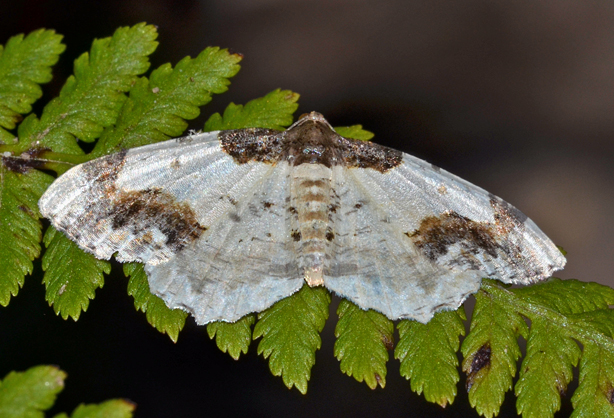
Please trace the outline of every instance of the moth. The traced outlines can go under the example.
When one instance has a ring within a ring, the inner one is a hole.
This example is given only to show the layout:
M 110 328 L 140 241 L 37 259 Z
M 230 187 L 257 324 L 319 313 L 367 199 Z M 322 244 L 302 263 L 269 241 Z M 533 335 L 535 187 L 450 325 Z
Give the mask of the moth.
M 163 299 L 169 307 L 190 311 L 198 324 L 220 321 L 234 322 L 249 313 L 259 312 L 299 290 L 304 284 L 324 287 L 364 309 L 375 309 L 392 320 L 409 318 L 425 323 L 438 311 L 457 308 L 470 295 L 478 290 L 484 276 L 507 283 L 526 284 L 536 282 L 563 268 L 566 259 L 548 237 L 522 212 L 490 193 L 418 158 L 374 143 L 340 137 L 320 113 L 313 112 L 303 116 L 284 132 L 255 128 L 201 133 L 127 150 L 77 165 L 56 180 L 39 201 L 40 212 L 80 247 L 102 259 L 144 263 L 151 291 Z

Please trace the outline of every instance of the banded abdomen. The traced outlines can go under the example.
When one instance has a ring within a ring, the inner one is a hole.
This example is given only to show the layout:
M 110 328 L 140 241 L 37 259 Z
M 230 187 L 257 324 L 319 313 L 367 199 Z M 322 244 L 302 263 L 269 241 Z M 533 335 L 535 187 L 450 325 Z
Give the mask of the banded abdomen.
M 297 243 L 299 269 L 303 272 L 305 280 L 311 287 L 323 284 L 323 274 L 327 253 L 327 248 L 332 236 L 332 232 L 329 217 L 329 213 L 331 201 L 331 190 L 332 170 L 321 164 L 313 164 L 305 163 L 294 167 L 292 178 L 291 203 L 297 214 L 298 220 L 298 230 L 295 236 Z

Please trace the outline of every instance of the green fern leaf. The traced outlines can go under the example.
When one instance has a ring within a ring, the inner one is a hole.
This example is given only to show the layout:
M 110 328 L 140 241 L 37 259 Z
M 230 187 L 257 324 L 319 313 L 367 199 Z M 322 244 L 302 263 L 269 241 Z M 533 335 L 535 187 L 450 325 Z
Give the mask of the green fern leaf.
M 543 305 L 551 308 L 563 314 L 569 314 L 578 313 L 607 308 L 610 305 L 614 304 L 614 289 L 597 283 L 582 282 L 574 279 L 564 280 L 556 278 L 551 278 L 548 280 L 534 285 L 516 289 L 512 289 L 513 293 L 524 298 L 530 302 Z
M 179 309 L 171 309 L 167 307 L 163 300 L 151 293 L 147 277 L 142 264 L 136 263 L 125 263 L 123 267 L 124 274 L 130 278 L 128 284 L 128 294 L 134 297 L 134 304 L 136 309 L 146 313 L 147 321 L 161 333 L 165 333 L 170 337 L 173 342 L 177 341 L 179 332 L 183 329 L 188 313 Z
M 170 64 L 165 64 L 153 71 L 149 79 L 141 77 L 130 91 L 130 96 L 122 108 L 117 125 L 106 130 L 98 142 L 93 152 L 95 157 L 125 148 L 129 148 L 166 140 L 172 137 L 181 135 L 187 127 L 186 121 L 198 116 L 200 112 L 199 108 L 210 101 L 212 95 L 225 92 L 229 83 L 229 78 L 234 76 L 239 70 L 239 62 L 241 57 L 215 47 L 210 47 L 201 52 L 197 58 L 185 57 L 173 69 Z
M 561 330 L 545 318 L 537 318 L 532 321 L 528 338 L 526 354 L 520 370 L 520 376 L 515 388 L 517 399 L 517 411 L 525 417 L 552 417 L 561 407 L 561 394 L 565 394 L 567 387 L 573 376 L 573 369 L 578 363 L 581 352 L 576 342 L 570 338 L 561 334 Z
M 467 372 L 467 382 L 470 404 L 476 409 L 479 414 L 489 417 L 497 415 L 504 399 L 505 393 L 512 388 L 512 379 L 516 372 L 516 363 L 521 354 L 517 339 L 520 335 L 527 336 L 528 328 L 522 317 L 515 312 L 511 306 L 502 306 L 487 292 L 481 290 L 475 295 L 476 301 L 470 331 L 464 341 L 461 348 L 464 358 L 462 366 L 463 371 Z M 485 279 L 485 283 L 492 282 Z
M 394 326 L 392 322 L 381 313 L 371 310 L 366 311 L 359 308 L 354 304 L 345 299 L 340 302 L 337 312 L 339 319 L 335 331 L 336 340 L 333 353 L 340 362 L 341 371 L 353 377 L 360 382 L 364 381 L 371 389 L 375 389 L 378 385 L 385 388 L 386 364 L 389 358 L 388 350 L 392 348 L 394 343 L 393 336 Z
M 234 323 L 220 322 L 214 322 L 207 325 L 207 330 L 208 334 L 211 339 L 216 338 L 216 342 L 219 349 L 223 352 L 227 352 L 233 359 L 238 360 L 241 354 L 246 354 L 252 339 L 251 328 L 255 321 L 255 315 L 247 315 Z
M 602 344 L 603 341 L 596 339 L 592 342 L 605 346 L 607 345 L 608 350 L 614 354 L 614 341 L 609 340 L 614 334 L 614 310 L 607 308 L 573 315 L 569 315 L 569 318 L 573 320 L 578 325 L 592 329 L 594 333 L 599 333 L 603 336 L 605 336 L 605 340 L 609 344 Z
M 580 367 L 579 386 L 572 398 L 572 402 L 574 410 L 570 418 L 614 417 L 614 355 L 606 350 L 593 343 L 586 343 L 584 346 Z
M 570 369 L 577 360 L 577 348 L 571 339 L 579 341 L 584 347 L 580 368 L 581 381 L 571 401 L 576 407 L 575 416 L 610 416 L 614 407 L 609 405 L 612 401 L 612 365 L 614 358 L 614 311 L 608 308 L 596 309 L 594 307 L 607 305 L 610 298 L 609 291 L 605 291 L 605 298 L 600 301 L 599 285 L 589 284 L 585 287 L 581 284 L 555 280 L 545 284 L 549 289 L 550 297 L 541 298 L 524 289 L 505 289 L 494 281 L 484 280 L 479 294 L 485 294 L 496 303 L 501 311 L 516 311 L 529 318 L 533 324 L 531 333 L 538 333 L 533 337 L 529 336 L 529 342 L 527 358 L 524 364 L 530 363 L 528 367 L 540 367 L 536 370 L 523 370 L 519 387 L 518 409 L 526 416 L 539 416 L 540 413 L 552 416 L 552 411 L 558 409 L 558 396 L 554 391 L 567 385 L 571 375 Z M 535 398 L 541 394 L 532 392 L 538 384 L 536 380 L 544 386 L 539 401 L 543 401 L 545 405 L 540 404 Z M 586 312 L 562 314 L 558 309 L 576 312 L 586 310 Z M 539 352 L 547 345 L 545 354 Z M 595 297 L 590 303 L 590 293 Z M 570 288 L 579 293 L 569 292 Z M 563 382 L 555 382 L 558 377 Z M 544 360 L 539 361 L 540 355 Z
M 34 144 L 68 154 L 83 154 L 74 137 L 84 141 L 92 141 L 100 136 L 104 128 L 114 124 L 126 97 L 124 92 L 128 91 L 136 80 L 136 76 L 146 71 L 149 66 L 148 55 L 154 51 L 158 43 L 154 41 L 157 36 L 156 29 L 152 25 L 138 24 L 130 28 L 124 27 L 117 30 L 112 37 L 94 40 L 90 53 L 84 53 L 75 61 L 74 76 L 69 77 L 57 98 L 53 99 L 45 108 L 40 120 L 33 115 L 28 116 L 19 127 L 19 135 L 22 151 L 29 148 Z
M 44 418 L 44 411 L 50 408 L 54 403 L 57 395 L 64 387 L 65 373 L 57 368 L 52 366 L 37 366 L 31 368 L 24 372 L 10 372 L 0 383 L 0 417 L 7 418 Z
M 269 367 L 274 376 L 282 376 L 285 385 L 289 388 L 296 387 L 301 393 L 306 394 L 311 369 L 315 362 L 315 353 L 321 346 L 320 334 L 328 317 L 328 307 L 330 303 L 330 295 L 327 290 L 321 287 L 314 288 L 304 285 L 300 291 L 289 297 L 281 300 L 265 311 L 259 314 L 253 334 L 253 339 L 262 338 L 258 346 L 258 353 L 269 359 Z
M 579 369 L 579 384 L 571 400 L 574 408 L 571 418 L 614 417 L 614 350 L 610 347 L 605 346 L 598 341 L 582 340 L 583 348 Z M 591 328 L 607 337 L 609 343 L 614 335 L 614 309 L 602 309 L 582 314 L 574 315 L 573 318 L 583 325 Z
M 540 313 L 525 313 L 531 320 L 531 327 L 527 344 L 527 352 L 521 368 L 520 377 L 515 389 L 517 397 L 517 410 L 526 417 L 552 416 L 560 407 L 560 394 L 564 393 L 573 376 L 573 367 L 577 365 L 580 355 L 580 348 L 559 325 Z M 563 281 L 554 277 L 545 282 L 529 287 L 511 290 L 515 295 L 520 296 L 528 303 L 549 308 L 572 318 L 574 314 L 593 311 L 606 308 L 614 301 L 614 290 L 602 285 L 571 280 Z
M 33 267 L 32 260 L 39 257 L 41 248 L 42 226 L 37 204 L 38 200 L 53 179 L 49 175 L 33 170 L 22 173 L 10 172 L 0 159 L 0 305 L 7 306 L 12 295 L 16 296 L 19 290 L 23 286 L 25 274 L 32 274 Z
M 204 129 L 205 132 L 254 127 L 282 130 L 291 124 L 293 120 L 292 116 L 298 107 L 297 101 L 300 95 L 288 90 L 276 89 L 265 96 L 264 97 L 252 100 L 243 106 L 232 103 L 225 109 L 223 117 L 218 113 L 212 114 L 205 124 Z
M 23 119 L 21 115 L 31 112 L 33 103 L 42 96 L 42 90 L 39 85 L 50 81 L 52 77 L 51 68 L 58 60 L 65 47 L 61 42 L 62 36 L 57 34 L 52 30 L 39 29 L 29 34 L 24 38 L 23 34 L 10 38 L 5 47 L 0 46 L 0 126 L 9 129 L 14 129 L 17 123 Z M 9 134 L 10 138 L 15 136 Z
M 423 392 L 427 401 L 437 403 L 443 407 L 452 403 L 457 393 L 457 384 L 459 380 L 457 352 L 459 348 L 459 335 L 464 335 L 465 331 L 463 322 L 466 318 L 462 307 L 455 311 L 439 312 L 426 324 L 410 320 L 402 320 L 398 325 L 400 338 L 395 351 L 395 357 L 401 361 L 400 369 L 401 375 L 411 380 L 411 389 L 418 394 Z
M 366 141 L 371 140 L 375 135 L 371 132 L 363 129 L 361 125 L 351 125 L 353 126 L 341 127 L 336 127 L 334 128 L 337 133 L 342 136 L 348 138 Z
M 120 399 L 112 399 L 99 404 L 82 404 L 77 407 L 70 416 L 70 418 L 130 418 L 133 416 L 133 412 L 136 406 L 135 404 L 129 401 Z M 54 418 L 69 418 L 69 416 L 65 413 L 54 416 Z
M 570 418 L 614 417 L 614 356 L 609 352 L 598 345 L 593 343 L 585 343 L 583 351 L 580 366 L 579 385 L 572 398 L 572 404 L 575 409 Z
M 96 289 L 103 286 L 104 282 L 103 273 L 110 273 L 110 262 L 103 260 L 98 260 L 92 255 L 81 250 L 74 242 L 70 240 L 62 233 L 50 226 L 46 232 L 43 241 L 47 249 L 42 260 L 42 267 L 45 272 L 43 282 L 46 286 L 46 299 L 53 308 L 56 314 L 61 315 L 64 320 L 71 316 L 76 322 L 82 311 L 86 311 L 89 304 L 89 300 L 94 298 Z

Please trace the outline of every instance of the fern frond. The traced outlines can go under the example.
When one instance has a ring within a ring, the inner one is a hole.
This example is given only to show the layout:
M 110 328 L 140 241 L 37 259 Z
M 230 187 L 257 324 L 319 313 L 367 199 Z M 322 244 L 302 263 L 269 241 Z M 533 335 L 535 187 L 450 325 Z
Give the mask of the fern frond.
M 292 115 L 298 107 L 297 102 L 300 95 L 289 90 L 276 89 L 263 97 L 251 100 L 246 105 L 237 105 L 233 103 L 227 106 L 222 117 L 219 113 L 212 114 L 205 124 L 204 129 L 205 132 L 220 130 L 239 129 L 244 128 L 255 127 L 282 130 L 292 123 Z
M 476 301 L 469 333 L 463 342 L 461 348 L 464 358 L 462 368 L 467 374 L 467 386 L 470 404 L 482 415 L 489 417 L 497 415 L 504 399 L 505 393 L 512 388 L 512 379 L 516 373 L 516 363 L 522 354 L 517 341 L 519 336 L 527 336 L 528 328 L 523 318 L 512 309 L 502 308 L 490 294 L 480 289 L 476 295 Z
M 507 289 L 495 281 L 485 280 L 476 300 L 488 300 L 494 312 L 514 312 L 528 318 L 532 324 L 530 330 L 524 330 L 522 335 L 528 338 L 527 353 L 516 390 L 518 396 L 517 409 L 525 416 L 551 416 L 560 407 L 560 393 L 564 391 L 572 376 L 571 369 L 577 362 L 580 355 L 575 341 L 580 342 L 584 348 L 581 355 L 580 372 L 582 377 L 572 401 L 576 407 L 576 416 L 588 416 L 586 411 L 594 411 L 593 406 L 598 405 L 600 413 L 613 414 L 600 416 L 614 416 L 614 404 L 610 388 L 614 386 L 610 371 L 614 360 L 614 311 L 607 306 L 614 304 L 614 291 L 608 287 L 593 283 L 583 283 L 573 280 L 552 279 L 545 282 L 521 289 Z M 492 374 L 492 353 L 482 359 L 483 346 L 476 349 L 475 341 L 481 341 L 471 331 L 463 345 L 463 352 L 465 356 L 464 367 L 469 371 L 468 382 L 475 383 L 475 379 L 482 379 L 481 370 L 490 369 L 488 373 Z M 489 417 L 498 412 L 499 406 L 485 396 L 479 398 L 474 395 L 476 410 Z M 475 365 L 475 358 L 480 359 L 477 372 L 466 365 Z M 507 344 L 517 346 L 515 340 Z M 539 290 L 546 289 L 543 296 Z M 503 392 L 509 388 L 505 385 Z
M 465 334 L 464 322 L 466 318 L 462 307 L 455 311 L 439 312 L 426 324 L 410 320 L 401 320 L 398 325 L 400 337 L 399 342 L 395 350 L 395 357 L 401 361 L 400 369 L 401 375 L 411 380 L 411 389 L 420 395 L 423 391 L 426 401 L 437 403 L 443 407 L 452 403 L 457 393 L 457 384 L 459 380 L 457 352 L 460 344 L 458 337 Z
M 57 34 L 52 30 L 39 29 L 25 36 L 22 34 L 11 37 L 3 48 L 0 44 L 0 127 L 8 129 L 14 129 L 17 123 L 21 121 L 22 115 L 31 112 L 33 103 L 42 96 L 42 90 L 39 85 L 50 81 L 52 77 L 51 68 L 58 60 L 61 53 L 65 50 L 65 45 L 61 44 L 62 36 Z M 0 140 L 6 142 L 15 136 L 0 128 Z
M 152 25 L 138 24 L 132 27 L 119 28 L 112 37 L 95 40 L 89 53 L 82 54 L 75 62 L 74 75 L 68 78 L 58 97 L 50 101 L 46 106 L 40 119 L 32 115 L 28 116 L 19 127 L 20 146 L 23 152 L 34 145 L 69 154 L 83 154 L 75 139 L 89 142 L 93 141 L 101 135 L 104 128 L 113 125 L 126 98 L 125 93 L 131 88 L 137 77 L 148 69 L 150 64 L 147 56 L 155 50 L 157 33 Z
M 0 383 L 0 418 L 45 418 L 44 411 L 52 407 L 59 392 L 63 391 L 66 373 L 54 366 L 35 366 L 23 372 L 10 372 Z M 96 405 L 92 404 L 78 406 L 70 416 L 70 418 L 131 418 L 136 405 L 123 399 L 114 399 Z M 61 413 L 54 416 L 54 418 L 69 418 L 68 414 Z
M 211 339 L 215 338 L 218 348 L 223 352 L 227 352 L 233 359 L 238 360 L 241 354 L 246 354 L 252 339 L 252 326 L 255 321 L 255 316 L 250 314 L 233 323 L 219 322 L 214 322 L 207 325 L 207 330 L 208 334 Z
M 357 124 L 359 125 L 355 125 L 344 127 L 334 127 L 335 131 L 340 135 L 344 137 L 349 138 L 366 141 L 370 140 L 374 137 L 374 133 L 363 129 L 361 124 Z
M 82 404 L 77 407 L 70 416 L 70 418 L 131 418 L 136 407 L 136 405 L 129 401 L 121 399 L 113 399 L 97 404 Z M 55 416 L 54 418 L 69 418 L 69 414 L 63 413 Z
M 590 342 L 584 345 L 580 364 L 579 385 L 572 398 L 572 404 L 575 409 L 570 418 L 587 418 L 598 417 L 609 418 L 614 417 L 614 357 L 611 352 L 596 344 Z
M 89 301 L 95 297 L 95 290 L 104 284 L 104 273 L 109 274 L 111 267 L 108 261 L 96 259 L 92 254 L 86 253 L 62 233 L 51 226 L 47 229 L 43 240 L 47 250 L 42 259 L 42 267 L 45 272 L 43 282 L 46 287 L 46 299 L 53 308 L 56 314 L 67 320 L 69 316 L 77 321 L 82 311 L 86 311 L 89 305 Z
M 365 311 L 347 300 L 342 300 L 337 311 L 339 318 L 335 331 L 336 340 L 333 353 L 340 362 L 341 371 L 353 377 L 360 382 L 364 381 L 372 390 L 378 386 L 385 387 L 386 380 L 386 364 L 389 358 L 388 351 L 394 344 L 393 334 L 394 324 L 382 314 L 372 310 Z
M 517 398 L 517 411 L 525 417 L 552 417 L 561 407 L 561 394 L 565 394 L 567 387 L 573 376 L 573 368 L 577 365 L 581 354 L 580 349 L 574 340 L 561 334 L 549 321 L 539 318 L 531 323 L 525 358 L 523 360 L 515 390 Z
M 125 263 L 123 267 L 124 274 L 130 278 L 128 284 L 128 294 L 133 296 L 135 308 L 145 313 L 148 322 L 161 333 L 166 333 L 173 342 L 177 341 L 179 332 L 183 329 L 188 313 L 179 309 L 171 309 L 167 307 L 163 300 L 151 293 L 147 277 L 142 264 L 136 263 Z
M 34 170 L 29 170 L 23 173 L 13 172 L 7 169 L 5 165 L 0 162 L 0 305 L 7 306 L 12 296 L 16 296 L 19 290 L 23 286 L 25 275 L 32 273 L 33 267 L 32 260 L 39 257 L 41 249 L 40 243 L 42 236 L 41 216 L 37 204 L 38 200 L 52 181 L 52 177 L 44 173 Z
M 64 382 L 66 375 L 63 371 L 53 366 L 37 366 L 31 368 L 24 372 L 11 372 L 0 381 L 0 417 L 7 418 L 44 418 L 44 411 L 50 408 L 54 404 L 57 394 L 64 389 Z
M 293 295 L 278 302 L 264 312 L 260 313 L 253 334 L 253 339 L 262 338 L 258 346 L 258 354 L 262 354 L 264 358 L 269 358 L 269 367 L 274 376 L 282 376 L 284 383 L 288 388 L 295 386 L 302 394 L 306 393 L 311 369 L 315 362 L 315 353 L 321 346 L 320 334 L 328 317 L 328 308 L 330 301 L 330 295 L 327 290 L 321 287 L 314 288 L 304 285 L 301 290 Z
M 173 69 L 170 64 L 165 64 L 152 72 L 150 78 L 141 77 L 130 91 L 130 96 L 123 106 L 116 125 L 107 129 L 97 143 L 92 155 L 96 157 L 123 149 L 144 145 L 165 140 L 182 134 L 188 126 L 186 120 L 194 119 L 200 114 L 199 108 L 210 101 L 212 94 L 219 94 L 226 91 L 231 78 L 240 70 L 238 63 L 242 57 L 214 47 L 210 47 L 201 52 L 197 58 L 184 57 Z

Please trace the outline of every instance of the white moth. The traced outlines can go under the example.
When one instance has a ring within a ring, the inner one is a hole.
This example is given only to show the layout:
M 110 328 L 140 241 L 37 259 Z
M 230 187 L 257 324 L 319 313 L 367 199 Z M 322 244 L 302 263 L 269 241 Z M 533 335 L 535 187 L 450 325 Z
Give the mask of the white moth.
M 299 290 L 305 282 L 310 286 L 323 286 L 363 308 L 381 312 L 390 319 L 409 318 L 425 323 L 439 310 L 456 308 L 471 294 L 477 291 L 484 276 L 510 283 L 526 284 L 538 281 L 563 268 L 566 260 L 558 249 L 530 219 L 501 199 L 437 167 L 404 153 L 369 142 L 347 139 L 338 135 L 321 114 L 311 112 L 283 132 L 264 129 L 246 129 L 203 133 L 123 151 L 72 168 L 52 184 L 39 202 L 41 213 L 78 245 L 103 260 L 114 255 L 119 262 L 144 262 L 151 290 L 171 307 L 189 311 L 200 325 L 219 320 L 232 322 L 251 312 L 259 312 Z

